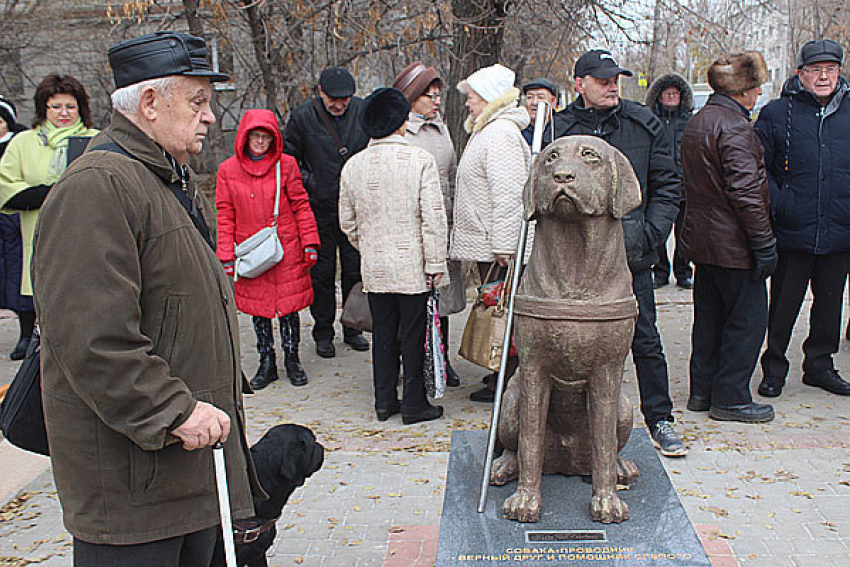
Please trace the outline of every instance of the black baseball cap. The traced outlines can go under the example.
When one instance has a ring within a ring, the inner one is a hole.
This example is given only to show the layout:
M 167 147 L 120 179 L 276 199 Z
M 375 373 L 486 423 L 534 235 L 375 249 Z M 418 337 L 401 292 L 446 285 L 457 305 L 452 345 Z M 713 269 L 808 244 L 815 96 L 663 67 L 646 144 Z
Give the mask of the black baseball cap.
M 117 43 L 108 49 L 108 58 L 113 74 L 116 89 L 123 88 L 146 80 L 176 75 L 202 77 L 208 78 L 211 82 L 230 81 L 230 76 L 212 70 L 207 59 L 207 50 L 205 41 L 201 38 L 182 32 L 159 31 Z
M 827 39 L 809 41 L 803 45 L 797 57 L 797 70 L 807 65 L 820 62 L 834 62 L 841 65 L 843 58 L 843 51 L 839 43 L 833 40 Z
M 332 98 L 347 98 L 352 96 L 355 91 L 355 81 L 352 75 L 346 69 L 339 67 L 329 67 L 320 74 L 319 85 L 322 91 L 328 96 Z
M 603 50 L 592 50 L 579 57 L 575 64 L 574 71 L 574 77 L 583 77 L 590 75 L 599 79 L 607 79 L 615 76 L 621 74 L 629 77 L 634 76 L 632 72 L 619 66 L 609 51 Z
M 545 78 L 536 78 L 523 85 L 522 90 L 523 94 L 526 94 L 528 90 L 542 88 L 550 91 L 554 96 L 558 96 L 559 90 L 558 86 L 550 80 Z

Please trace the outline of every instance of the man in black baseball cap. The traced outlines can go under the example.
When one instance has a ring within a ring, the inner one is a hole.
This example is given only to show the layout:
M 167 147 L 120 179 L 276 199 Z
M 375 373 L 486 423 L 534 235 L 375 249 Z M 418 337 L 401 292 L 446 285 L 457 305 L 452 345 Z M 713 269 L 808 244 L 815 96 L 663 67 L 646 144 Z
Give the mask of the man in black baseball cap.
M 580 96 L 561 113 L 564 121 L 564 135 L 594 135 L 602 138 L 622 152 L 629 160 L 641 184 L 642 204 L 623 218 L 624 235 L 634 294 L 638 302 L 639 310 L 632 346 L 632 353 L 638 379 L 643 417 L 655 445 L 666 457 L 680 457 L 687 454 L 687 448 L 674 431 L 667 365 L 656 323 L 655 301 L 651 268 L 657 260 L 657 245 L 666 241 L 678 212 L 682 193 L 680 179 L 673 160 L 671 143 L 660 119 L 641 103 L 620 99 L 619 80 L 621 75 L 632 77 L 632 72 L 620 66 L 608 50 L 592 50 L 579 57 L 575 65 L 575 87 Z
M 53 471 L 67 529 L 74 537 L 74 566 L 133 565 L 209 565 L 220 528 L 218 500 L 213 479 L 212 446 L 221 442 L 226 453 L 230 504 L 235 520 L 255 515 L 251 496 L 264 494 L 256 479 L 245 435 L 237 317 L 231 283 L 220 266 L 206 219 L 215 213 L 196 188 L 186 160 L 201 151 L 208 127 L 216 121 L 210 106 L 211 82 L 228 79 L 209 67 L 204 40 L 181 32 L 160 32 L 125 41 L 111 47 L 108 54 L 117 88 L 112 95 L 113 111 L 110 124 L 90 142 L 87 151 L 69 166 L 41 206 L 32 266 L 35 299 L 44 331 L 42 369 L 44 404 Z M 71 314 L 66 293 L 75 297 Z
M 340 173 L 347 159 L 367 146 L 370 139 L 360 124 L 365 102 L 354 94 L 356 89 L 355 80 L 347 70 L 339 67 L 330 67 L 321 72 L 316 97 L 303 103 L 293 111 L 286 126 L 284 151 L 297 159 L 316 220 L 321 242 L 318 261 L 311 271 L 314 295 L 314 301 L 310 309 L 315 322 L 312 333 L 318 355 L 327 358 L 334 357 L 336 353 L 333 341 L 336 312 L 336 293 L 335 289 L 337 253 L 341 270 L 342 297 L 344 302 L 355 283 L 361 281 L 359 252 L 354 248 L 339 227 L 338 210 Z M 369 343 L 358 330 L 343 326 L 344 342 L 356 351 L 369 350 Z

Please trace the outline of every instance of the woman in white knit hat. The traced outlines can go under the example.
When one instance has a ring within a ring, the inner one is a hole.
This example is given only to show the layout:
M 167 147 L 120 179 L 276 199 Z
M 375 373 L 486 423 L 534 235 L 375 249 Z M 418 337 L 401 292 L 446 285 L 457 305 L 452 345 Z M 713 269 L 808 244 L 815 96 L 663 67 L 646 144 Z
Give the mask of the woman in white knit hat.
M 493 262 L 497 262 L 502 269 L 507 267 L 516 249 L 522 218 L 522 194 L 531 163 L 531 152 L 520 131 L 530 123 L 528 112 L 519 105 L 520 92 L 514 85 L 515 73 L 500 64 L 480 69 L 458 84 L 458 90 L 466 96 L 466 106 L 470 113 L 464 126 L 471 135 L 458 165 L 455 196 L 454 223 L 449 254 L 452 259 L 476 262 L 483 282 Z M 491 376 L 487 387 L 471 394 L 472 401 L 493 401 L 496 382 Z M 509 362 L 508 377 L 516 370 L 516 356 Z

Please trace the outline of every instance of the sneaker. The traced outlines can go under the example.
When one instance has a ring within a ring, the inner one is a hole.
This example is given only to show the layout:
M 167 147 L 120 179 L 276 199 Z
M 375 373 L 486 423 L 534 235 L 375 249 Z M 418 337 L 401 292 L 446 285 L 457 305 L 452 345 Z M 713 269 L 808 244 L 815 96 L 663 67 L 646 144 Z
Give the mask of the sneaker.
M 662 421 L 655 424 L 652 428 L 651 435 L 654 446 L 660 450 L 661 454 L 667 457 L 685 457 L 688 453 L 688 449 L 674 431 L 672 423 L 666 421 Z

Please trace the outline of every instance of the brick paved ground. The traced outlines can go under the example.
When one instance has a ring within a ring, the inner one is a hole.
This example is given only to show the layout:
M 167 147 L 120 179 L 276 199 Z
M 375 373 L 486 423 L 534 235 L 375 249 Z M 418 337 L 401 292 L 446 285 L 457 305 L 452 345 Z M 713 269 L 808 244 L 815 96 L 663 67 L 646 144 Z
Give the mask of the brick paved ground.
M 449 391 L 445 399 L 446 419 L 405 427 L 397 416 L 384 423 L 376 422 L 372 409 L 370 353 L 357 353 L 338 343 L 338 357 L 329 361 L 315 357 L 311 340 L 307 337 L 301 353 L 311 380 L 307 387 L 295 389 L 284 379 L 248 400 L 248 415 L 252 440 L 275 423 L 293 421 L 311 427 L 328 450 L 324 467 L 295 493 L 278 524 L 279 536 L 270 557 L 270 565 L 317 565 L 339 567 L 432 565 L 435 557 L 451 430 L 487 428 L 489 407 L 468 401 L 468 393 L 480 387 L 481 370 L 461 360 L 454 362 L 464 385 Z M 672 286 L 659 291 L 659 322 L 668 359 L 677 426 L 692 449 L 687 459 L 665 461 L 669 475 L 715 566 L 850 566 L 850 409 L 846 400 L 800 384 L 802 331 L 795 334 L 790 351 L 793 369 L 785 393 L 776 404 L 777 420 L 764 426 L 721 423 L 685 410 L 691 317 L 690 293 Z M 21 492 L 0 510 L 0 567 L 37 563 L 49 567 L 70 565 L 70 539 L 61 526 L 58 504 L 48 471 L 4 443 L 0 444 L 0 504 L 4 504 L 3 479 L 23 470 L 35 470 L 16 483 Z M 257 363 L 249 321 L 242 318 L 246 373 L 253 373 Z M 15 343 L 16 321 L 0 318 L 0 352 L 8 353 Z M 850 342 L 844 340 L 836 360 L 839 370 L 850 376 Z M 638 401 L 633 367 L 628 363 L 625 376 L 626 393 L 636 405 Z M 0 383 L 9 380 L 17 364 L 0 359 Z M 452 317 L 452 335 L 461 333 L 463 316 Z M 805 328 L 808 302 L 797 326 Z

